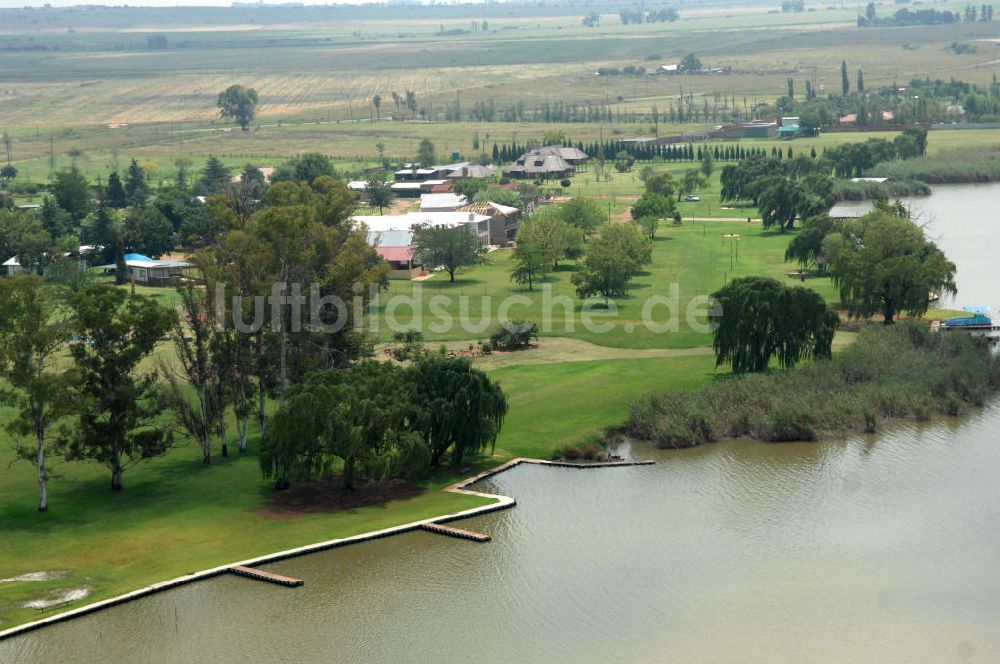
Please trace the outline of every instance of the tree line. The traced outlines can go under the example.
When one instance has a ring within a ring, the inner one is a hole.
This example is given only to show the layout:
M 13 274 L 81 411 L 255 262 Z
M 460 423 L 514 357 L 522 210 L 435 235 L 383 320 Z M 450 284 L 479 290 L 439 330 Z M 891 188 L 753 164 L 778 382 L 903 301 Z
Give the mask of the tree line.
M 97 462 L 109 469 L 112 489 L 122 490 L 126 472 L 140 462 L 160 456 L 181 439 L 193 440 L 205 465 L 234 445 L 241 454 L 247 450 L 253 421 L 260 437 L 262 471 L 279 486 L 340 471 L 347 487 L 357 480 L 412 476 L 449 454 L 456 464 L 494 439 L 507 408 L 504 395 L 486 376 L 459 360 L 432 357 L 399 374 L 393 367 L 363 362 L 371 353 L 371 342 L 356 324 L 373 294 L 386 287 L 387 266 L 350 219 L 356 200 L 343 181 L 325 174 L 305 179 L 322 160 L 305 155 L 289 162 L 281 179 L 260 191 L 250 178 L 238 178 L 206 198 L 205 212 L 217 229 L 190 255 L 198 275 L 177 285 L 178 307 L 169 308 L 146 296 L 100 281 L 76 259 L 62 279 L 26 274 L 0 281 L 0 369 L 9 386 L 1 395 L 15 415 L 4 425 L 18 443 L 18 456 L 38 465 L 40 510 L 46 511 L 50 457 Z M 319 301 L 337 300 L 358 306 L 309 308 L 302 304 L 299 286 L 314 288 Z M 298 409 L 308 398 L 328 419 L 315 419 L 308 438 Z M 148 195 L 128 201 L 129 178 L 125 181 L 127 213 L 156 207 Z M 35 213 L 10 214 L 17 223 L 39 221 Z M 391 414 L 381 404 L 389 393 L 399 396 Z M 278 412 L 268 417 L 268 403 L 277 400 Z M 302 437 L 288 436 L 289 422 Z M 180 181 L 171 187 L 189 194 Z M 110 208 L 99 203 L 95 215 Z

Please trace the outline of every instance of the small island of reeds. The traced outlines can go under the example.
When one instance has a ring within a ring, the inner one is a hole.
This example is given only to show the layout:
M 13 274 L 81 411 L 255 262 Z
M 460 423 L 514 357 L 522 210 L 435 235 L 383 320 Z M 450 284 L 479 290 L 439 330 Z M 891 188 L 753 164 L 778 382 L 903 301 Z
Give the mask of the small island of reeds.
M 873 432 L 897 422 L 923 422 L 938 416 L 958 416 L 972 408 L 981 407 L 1000 387 L 1000 362 L 983 339 L 963 333 L 935 333 L 919 323 L 907 321 L 893 326 L 872 326 L 862 329 L 854 343 L 828 360 L 819 360 L 790 369 L 744 376 L 722 378 L 696 391 L 676 391 L 646 396 L 632 403 L 623 433 L 635 438 L 648 440 L 664 448 L 688 447 L 723 439 L 743 437 L 768 442 L 810 441 Z

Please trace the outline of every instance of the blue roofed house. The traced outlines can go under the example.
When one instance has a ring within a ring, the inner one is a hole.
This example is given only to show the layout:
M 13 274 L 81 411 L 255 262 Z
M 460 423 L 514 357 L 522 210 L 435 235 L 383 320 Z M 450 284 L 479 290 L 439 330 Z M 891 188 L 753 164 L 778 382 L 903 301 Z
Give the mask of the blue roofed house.
M 190 262 L 180 259 L 167 258 L 153 259 L 139 253 L 127 253 L 124 258 L 128 274 L 128 280 L 139 284 L 156 287 L 173 286 L 179 278 L 183 276 L 183 269 L 194 266 Z M 98 266 L 107 272 L 113 272 L 117 271 L 117 264 Z

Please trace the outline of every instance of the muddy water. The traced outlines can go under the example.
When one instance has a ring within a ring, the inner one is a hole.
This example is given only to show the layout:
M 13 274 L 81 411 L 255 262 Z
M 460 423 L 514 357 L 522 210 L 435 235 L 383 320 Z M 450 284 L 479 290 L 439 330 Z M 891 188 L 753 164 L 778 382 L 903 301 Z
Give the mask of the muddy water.
M 956 284 L 958 288 L 958 297 L 946 299 L 941 306 L 990 306 L 994 312 L 1000 311 L 1000 231 L 1000 183 L 961 185 L 935 185 L 931 196 L 911 197 L 902 199 L 915 213 L 916 220 L 925 226 L 927 235 L 936 241 L 946 254 L 957 266 Z M 871 209 L 871 202 L 844 203 L 839 206 L 863 210 Z
M 737 441 L 673 453 L 638 447 L 632 453 L 656 458 L 658 465 L 586 471 L 523 465 L 482 485 L 519 498 L 515 509 L 466 521 L 461 526 L 495 535 L 492 543 L 482 545 L 425 533 L 415 533 L 274 564 L 269 569 L 306 580 L 304 588 L 285 589 L 236 577 L 224 577 L 184 587 L 1 643 L 0 662 L 447 662 L 470 658 L 482 662 L 549 661 L 572 662 L 772 662 L 777 661 L 1000 662 L 1000 443 L 1000 409 L 992 409 L 974 418 L 842 443 L 769 445 Z

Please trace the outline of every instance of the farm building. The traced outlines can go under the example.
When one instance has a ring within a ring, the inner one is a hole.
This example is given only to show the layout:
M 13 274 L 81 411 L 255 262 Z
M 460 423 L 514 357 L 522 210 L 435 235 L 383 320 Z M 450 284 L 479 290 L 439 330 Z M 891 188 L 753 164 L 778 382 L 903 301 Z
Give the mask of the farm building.
M 420 212 L 447 212 L 456 210 L 468 204 L 468 199 L 463 195 L 452 193 L 421 193 Z
M 452 171 L 447 177 L 450 179 L 474 178 L 481 179 L 491 178 L 497 176 L 497 168 L 493 165 L 488 165 L 470 164 L 466 164 Z
M 426 274 L 426 270 L 423 264 L 415 254 L 412 239 L 413 234 L 411 230 L 392 230 L 388 231 L 368 231 L 368 243 L 375 249 L 379 256 L 388 262 L 390 266 L 389 279 L 412 279 Z
M 448 227 L 460 225 L 467 225 L 476 232 L 482 243 L 487 246 L 490 242 L 490 223 L 492 216 L 469 211 L 449 211 L 445 212 L 411 212 L 400 215 L 356 215 L 351 218 L 357 225 L 363 225 L 368 232 L 403 231 L 412 231 L 417 225 L 444 226 Z
M 194 265 L 186 260 L 169 258 L 155 260 L 144 255 L 135 253 L 129 253 L 124 256 L 129 280 L 139 284 L 156 287 L 173 286 L 182 275 L 185 268 L 191 267 Z M 112 273 L 117 270 L 117 265 L 113 263 L 97 268 Z
M 577 166 L 583 163 L 588 159 L 588 155 L 581 150 L 573 147 L 555 146 L 545 146 L 525 153 L 519 157 L 515 163 L 504 169 L 504 176 L 516 178 L 565 178 L 575 174 Z
M 800 134 L 800 130 L 799 117 L 795 116 L 787 116 L 781 118 L 780 126 L 777 131 L 780 137 L 789 139 L 794 138 Z
M 400 215 L 356 215 L 351 218 L 357 224 L 363 224 L 368 231 L 411 230 L 418 225 L 445 226 L 467 225 L 474 226 L 485 243 L 487 239 L 486 227 L 490 216 L 468 212 L 449 211 L 447 212 L 411 212 Z
M 450 164 L 427 167 L 411 164 L 404 164 L 404 168 L 397 170 L 394 174 L 395 182 L 426 182 L 432 180 L 437 180 L 469 178 L 488 178 L 496 176 L 496 166 L 483 166 L 464 161 Z
M 507 206 L 492 202 L 475 203 L 459 208 L 459 212 L 470 212 L 491 217 L 487 223 L 488 237 L 488 244 L 495 246 L 506 246 L 516 239 L 521 213 L 518 208 Z
M 446 185 L 450 185 L 450 180 L 436 179 L 434 180 L 394 182 L 389 186 L 393 193 L 399 197 L 407 197 L 414 198 L 419 196 L 424 193 L 432 193 L 436 188 Z M 354 180 L 347 183 L 347 188 L 363 195 L 367 188 L 367 181 L 359 180 Z
M 21 265 L 19 258 L 15 255 L 1 264 L 3 269 L 0 273 L 0 276 L 12 277 L 21 273 L 25 270 Z M 77 256 L 79 259 L 79 263 L 81 271 L 86 270 L 86 262 L 84 257 L 92 251 L 99 250 L 103 248 L 95 245 L 81 245 L 77 253 L 67 252 L 63 254 L 63 257 Z M 44 276 L 45 272 L 43 267 L 42 273 Z

